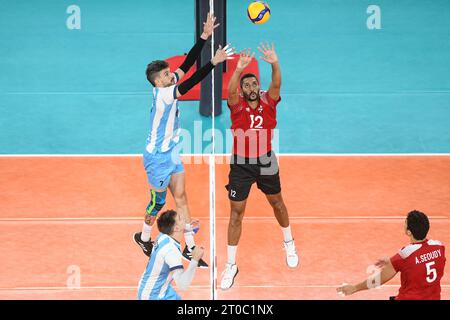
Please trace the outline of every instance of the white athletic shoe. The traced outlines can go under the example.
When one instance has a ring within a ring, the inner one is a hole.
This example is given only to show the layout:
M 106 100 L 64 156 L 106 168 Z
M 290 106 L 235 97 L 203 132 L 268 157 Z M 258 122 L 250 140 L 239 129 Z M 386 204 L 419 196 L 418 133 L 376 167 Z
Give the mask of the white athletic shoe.
M 284 242 L 283 241 L 285 252 L 286 250 L 286 262 L 289 268 L 296 268 L 299 264 L 299 259 L 295 246 L 294 240 L 290 240 L 292 241 Z
M 231 288 L 234 283 L 234 280 L 238 272 L 237 264 L 233 264 L 227 263 L 225 267 L 225 269 L 222 274 L 221 285 L 221 289 L 224 290 Z

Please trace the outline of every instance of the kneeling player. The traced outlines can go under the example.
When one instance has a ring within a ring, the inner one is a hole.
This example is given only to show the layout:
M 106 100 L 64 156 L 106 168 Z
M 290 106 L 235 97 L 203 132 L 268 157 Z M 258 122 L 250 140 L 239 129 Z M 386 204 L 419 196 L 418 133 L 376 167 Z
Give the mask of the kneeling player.
M 391 299 L 398 300 L 439 300 L 441 290 L 440 281 L 444 273 L 444 269 L 446 260 L 445 255 L 445 248 L 440 241 L 425 239 L 429 230 L 429 222 L 428 218 L 424 213 L 417 211 L 411 211 L 408 215 L 405 222 L 405 233 L 410 239 L 410 244 L 401 249 L 399 252 L 390 258 L 385 258 L 378 261 L 375 265 L 381 268 L 381 272 L 370 277 L 366 280 L 356 285 L 344 285 L 336 289 L 339 293 L 346 296 L 362 290 L 366 290 L 372 287 L 376 284 L 382 285 L 391 279 L 399 272 L 401 273 L 401 285 L 398 295 Z

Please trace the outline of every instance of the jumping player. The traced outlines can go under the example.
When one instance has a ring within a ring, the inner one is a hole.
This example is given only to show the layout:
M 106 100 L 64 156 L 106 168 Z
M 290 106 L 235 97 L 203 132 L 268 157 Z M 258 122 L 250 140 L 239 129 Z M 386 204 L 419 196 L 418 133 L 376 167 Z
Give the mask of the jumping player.
M 177 146 L 180 138 L 179 134 L 180 130 L 179 119 L 178 98 L 185 94 L 205 77 L 218 64 L 223 62 L 227 59 L 232 59 L 232 49 L 220 46 L 212 60 L 198 70 L 188 79 L 179 85 L 176 84 L 192 66 L 200 54 L 206 41 L 219 24 L 214 24 L 215 18 L 212 14 L 208 14 L 207 20 L 204 24 L 204 31 L 188 54 L 182 65 L 171 74 L 168 63 L 160 60 L 151 62 L 147 67 L 146 74 L 148 80 L 153 86 L 153 96 L 150 117 L 150 131 L 143 156 L 150 189 L 150 201 L 146 209 L 145 220 L 141 232 L 134 234 L 134 240 L 148 257 L 152 250 L 152 243 L 150 238 L 151 230 L 159 211 L 163 208 L 166 200 L 167 188 L 169 188 L 174 198 L 178 213 L 183 216 L 186 222 L 185 231 L 185 238 L 186 246 L 183 251 L 183 258 L 190 260 L 192 251 L 195 246 L 193 231 L 199 221 L 191 221 L 185 189 L 185 174 Z M 205 268 L 209 266 L 201 259 L 198 266 Z
M 396 254 L 390 258 L 381 259 L 374 265 L 381 268 L 381 272 L 370 277 L 366 280 L 356 285 L 344 285 L 336 289 L 339 294 L 346 295 L 350 295 L 356 292 L 374 287 L 374 283 L 381 285 L 392 279 L 399 271 L 401 274 L 401 285 L 397 297 L 390 297 L 394 300 L 440 300 L 440 296 L 441 290 L 440 281 L 444 273 L 444 269 L 446 260 L 445 255 L 445 248 L 440 241 L 425 239 L 429 230 L 429 222 L 428 218 L 424 213 L 415 210 L 408 213 L 405 223 L 405 233 L 410 239 L 410 244 L 404 247 Z
M 272 207 L 276 218 L 281 227 L 284 238 L 283 244 L 286 251 L 286 262 L 289 268 L 298 267 L 299 261 L 291 231 L 287 209 L 282 197 L 280 180 L 277 160 L 271 145 L 273 130 L 276 126 L 276 119 L 277 105 L 280 101 L 281 73 L 277 55 L 274 46 L 261 44 L 258 50 L 263 54 L 262 59 L 272 65 L 272 79 L 268 91 L 261 91 L 259 82 L 254 74 L 245 74 L 241 77 L 242 72 L 249 64 L 254 56 L 249 50 L 241 52 L 239 61 L 229 83 L 228 106 L 231 112 L 232 130 L 234 138 L 232 162 L 230 165 L 229 180 L 227 187 L 231 210 L 228 231 L 227 262 L 221 280 L 221 289 L 225 290 L 231 287 L 238 272 L 236 261 L 237 246 L 241 235 L 242 225 L 247 199 L 252 185 L 256 182 L 258 188 L 265 194 L 268 201 Z M 237 90 L 240 82 L 241 95 Z
M 157 221 L 157 225 L 160 232 L 159 236 L 156 238 L 152 253 L 146 268 L 139 282 L 138 297 L 139 300 L 180 300 L 181 298 L 171 285 L 173 279 L 180 290 L 186 290 L 193 280 L 197 266 L 203 255 L 204 249 L 200 247 L 194 248 L 192 252 L 192 258 L 187 269 L 185 271 L 182 262 L 182 256 L 180 246 L 180 242 L 184 232 L 185 222 L 182 216 L 173 210 L 168 210 L 160 215 Z

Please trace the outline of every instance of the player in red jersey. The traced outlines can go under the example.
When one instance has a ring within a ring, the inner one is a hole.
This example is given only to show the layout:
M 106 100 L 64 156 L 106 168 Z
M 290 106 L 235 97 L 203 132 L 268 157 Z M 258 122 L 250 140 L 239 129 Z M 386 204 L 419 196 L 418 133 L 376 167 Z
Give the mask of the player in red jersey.
M 228 289 L 233 285 L 238 269 L 236 263 L 236 252 L 242 229 L 242 223 L 248 195 L 252 185 L 256 182 L 257 186 L 265 195 L 273 209 L 276 218 L 282 229 L 286 254 L 286 261 L 289 267 L 294 268 L 298 266 L 299 261 L 291 231 L 287 209 L 282 197 L 278 165 L 271 143 L 273 131 L 276 126 L 276 117 L 277 105 L 280 100 L 281 74 L 277 56 L 273 44 L 271 46 L 262 44 L 258 49 L 263 54 L 262 59 L 272 65 L 272 79 L 268 91 L 261 91 L 258 79 L 254 74 L 246 74 L 241 77 L 242 72 L 249 64 L 254 56 L 249 50 L 242 51 L 236 68 L 229 82 L 228 106 L 231 112 L 232 128 L 234 139 L 232 161 L 230 165 L 229 182 L 227 187 L 231 210 L 228 228 L 228 259 L 222 276 L 221 285 L 222 290 Z M 237 90 L 240 82 L 241 95 Z
M 445 255 L 445 248 L 439 241 L 425 239 L 429 230 L 429 221 L 426 215 L 419 211 L 411 211 L 408 215 L 405 222 L 405 232 L 410 238 L 411 243 L 403 248 L 396 254 L 390 258 L 385 258 L 378 261 L 375 265 L 382 268 L 381 272 L 370 277 L 366 280 L 356 285 L 343 285 L 336 290 L 343 295 L 349 295 L 362 290 L 366 290 L 385 283 L 391 279 L 399 272 L 401 273 L 401 285 L 397 297 L 390 297 L 394 300 L 439 300 L 441 290 L 440 281 L 444 273 L 444 269 L 446 260 Z

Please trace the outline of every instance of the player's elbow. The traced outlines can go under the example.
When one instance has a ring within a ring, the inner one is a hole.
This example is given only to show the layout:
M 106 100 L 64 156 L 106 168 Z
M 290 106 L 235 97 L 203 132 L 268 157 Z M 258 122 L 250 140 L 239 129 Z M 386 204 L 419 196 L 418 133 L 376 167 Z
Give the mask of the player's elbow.
M 178 98 L 185 94 L 186 92 L 187 94 L 188 89 L 184 87 L 184 86 L 180 88 L 181 85 L 177 87 L 175 94 L 176 94 L 176 98 Z
M 182 283 L 177 283 L 177 288 L 182 291 L 186 291 L 189 287 L 189 285 Z
M 187 290 L 189 286 L 189 282 L 181 275 L 177 275 L 174 277 L 175 283 L 178 289 L 182 291 L 186 291 Z
M 228 87 L 228 95 L 231 96 L 237 96 L 239 95 L 239 91 L 237 85 L 230 83 Z
M 228 99 L 227 100 L 228 104 L 231 106 L 235 105 L 239 102 L 239 98 L 238 95 L 229 95 Z

